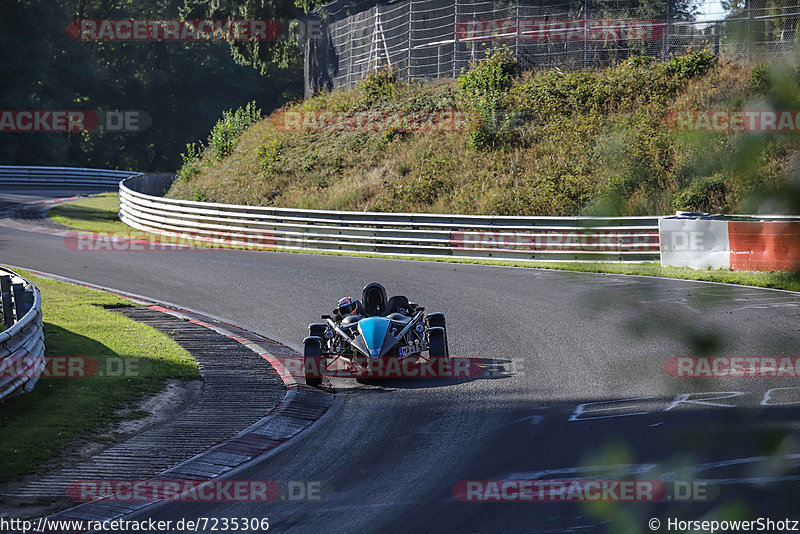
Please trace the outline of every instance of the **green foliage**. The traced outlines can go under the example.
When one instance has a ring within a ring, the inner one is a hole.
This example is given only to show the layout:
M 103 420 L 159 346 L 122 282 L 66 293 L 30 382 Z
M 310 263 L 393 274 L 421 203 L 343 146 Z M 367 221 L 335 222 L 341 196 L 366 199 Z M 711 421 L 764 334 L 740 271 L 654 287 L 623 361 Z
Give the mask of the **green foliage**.
M 214 126 L 208 140 L 208 149 L 217 160 L 221 160 L 231 154 L 239 137 L 243 131 L 256 122 L 261 119 L 261 110 L 257 108 L 255 102 L 253 101 L 241 108 L 238 108 L 235 112 L 231 110 L 223 112 L 223 116 Z
M 382 67 L 368 73 L 364 80 L 357 85 L 367 103 L 374 103 L 393 99 L 397 93 L 398 87 L 398 80 L 394 71 L 389 67 Z
M 178 180 L 187 181 L 200 173 L 199 165 L 200 161 L 200 155 L 203 149 L 201 142 L 199 149 L 196 143 L 187 143 L 185 152 L 181 154 L 182 165 L 181 166 L 177 173 Z
M 673 202 L 673 206 L 676 210 L 685 211 L 694 211 L 712 213 L 722 213 L 728 210 L 727 196 L 729 187 L 726 182 L 725 176 L 719 173 L 708 177 L 698 178 L 694 180 L 684 189 L 676 193 Z
M 768 91 L 770 86 L 769 81 L 769 68 L 768 64 L 760 64 L 752 69 L 749 75 L 746 89 L 748 93 L 752 94 L 755 93 L 760 93 Z
M 460 75 L 458 81 L 461 99 L 472 109 L 482 114 L 483 120 L 481 126 L 470 134 L 470 142 L 473 147 L 480 150 L 505 147 L 513 142 L 514 136 L 506 118 L 501 112 L 506 108 L 503 101 L 519 73 L 517 60 L 509 50 L 504 49 L 488 55 L 484 60 L 474 65 L 472 69 Z
M 396 139 L 402 139 L 406 137 L 408 133 L 400 128 L 395 126 L 390 126 L 382 135 L 382 140 L 387 144 L 391 142 Z
M 518 74 L 518 66 L 515 58 L 509 50 L 504 49 L 488 55 L 484 60 L 474 65 L 472 69 L 460 75 L 458 79 L 458 84 L 462 97 L 473 109 L 483 112 L 489 112 L 501 109 L 501 100 L 511 87 Z
M 216 0 L 184 0 L 180 15 L 186 19 L 253 19 L 285 21 L 301 18 L 300 13 L 306 13 L 324 4 L 326 0 L 227 0 L 223 2 Z M 229 40 L 230 53 L 239 65 L 254 67 L 262 76 L 272 73 L 276 67 L 302 71 L 302 54 L 297 37 L 297 27 L 290 28 L 288 24 L 282 23 L 276 38 L 271 40 Z
M 281 139 L 275 139 L 263 144 L 259 147 L 258 154 L 259 164 L 261 169 L 267 177 L 273 176 L 281 164 L 282 158 L 283 143 Z M 311 153 L 306 158 L 304 166 L 310 168 L 313 163 L 314 159 L 310 159 Z
M 447 193 L 453 186 L 452 170 L 449 161 L 444 157 L 435 155 L 427 152 L 422 158 L 411 179 L 386 181 L 385 185 L 392 199 L 388 207 L 390 209 L 397 203 L 410 206 L 429 205 L 433 203 L 441 196 Z
M 545 121 L 554 116 L 567 116 L 577 113 L 604 114 L 644 107 L 663 102 L 681 87 L 671 76 L 664 76 L 665 66 L 642 56 L 636 56 L 621 64 L 608 69 L 565 72 L 556 69 L 534 74 L 519 84 L 511 94 L 515 108 L 526 111 L 536 120 Z
M 702 50 L 689 53 L 685 55 L 673 57 L 664 67 L 664 72 L 681 80 L 687 80 L 703 74 L 716 65 L 718 60 L 716 56 L 706 50 Z
M 196 186 L 193 190 L 192 199 L 193 201 L 200 202 L 205 202 L 209 201 L 207 196 L 202 190 L 197 187 Z
M 658 61 L 656 57 L 644 55 L 636 55 L 631 57 L 625 62 L 627 66 L 632 67 L 637 67 L 646 66 Z

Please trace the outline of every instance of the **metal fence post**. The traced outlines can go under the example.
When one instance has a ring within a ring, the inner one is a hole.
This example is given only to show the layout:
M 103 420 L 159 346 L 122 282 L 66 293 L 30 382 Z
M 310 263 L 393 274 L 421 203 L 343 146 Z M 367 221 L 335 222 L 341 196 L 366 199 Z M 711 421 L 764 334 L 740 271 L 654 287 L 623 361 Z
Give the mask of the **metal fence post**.
M 672 15 L 672 0 L 666 0 L 665 26 L 664 31 L 664 36 L 662 46 L 662 60 L 668 59 L 670 51 L 669 46 L 670 35 L 672 27 L 672 23 L 671 19 Z
M 588 68 L 589 64 L 589 49 L 588 51 L 590 36 L 590 20 L 591 0 L 584 0 L 584 41 L 583 68 Z
M 520 30 L 521 10 L 521 6 L 520 4 L 521 0 L 517 0 L 516 5 L 516 11 L 515 34 L 515 49 L 514 54 L 518 64 L 520 64 Z
M 413 5 L 413 0 L 408 0 L 409 10 L 408 35 L 408 74 L 407 78 L 409 82 L 413 79 L 413 29 L 414 23 L 413 18 L 414 14 Z
M 747 17 L 745 43 L 744 44 L 746 53 L 752 58 L 755 54 L 755 45 L 753 37 L 753 26 L 754 16 L 752 6 L 752 0 L 745 0 L 745 6 Z
M 458 45 L 459 41 L 458 37 L 459 29 L 459 17 L 458 0 L 454 0 L 454 35 L 453 46 L 452 69 L 452 76 L 454 79 L 458 76 L 457 67 L 457 61 Z
M 11 277 L 8 275 L 0 276 L 0 297 L 2 301 L 3 321 L 6 328 L 12 327 L 14 320 L 11 288 Z
M 349 87 L 352 85 L 352 69 L 354 61 L 353 62 L 354 39 L 352 28 L 353 20 L 352 16 L 348 18 L 348 30 L 350 42 L 347 63 L 346 86 Z

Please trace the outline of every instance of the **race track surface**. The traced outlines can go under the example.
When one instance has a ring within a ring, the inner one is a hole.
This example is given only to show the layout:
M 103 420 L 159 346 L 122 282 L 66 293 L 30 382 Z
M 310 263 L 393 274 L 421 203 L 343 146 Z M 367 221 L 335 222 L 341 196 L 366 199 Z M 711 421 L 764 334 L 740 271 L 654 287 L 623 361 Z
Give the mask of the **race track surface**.
M 470 380 L 394 380 L 377 384 L 336 378 L 336 400 L 327 415 L 272 456 L 232 475 L 237 479 L 323 482 L 330 489 L 324 500 L 268 503 L 163 504 L 143 514 L 162 519 L 209 517 L 270 517 L 270 532 L 594 532 L 648 531 L 649 518 L 660 517 L 664 533 L 668 517 L 686 520 L 718 517 L 733 506 L 741 519 L 784 518 L 798 509 L 800 470 L 800 384 L 796 379 L 752 378 L 704 380 L 672 378 L 664 370 L 664 361 L 671 356 L 800 356 L 800 296 L 791 293 L 686 281 L 470 265 L 250 251 L 177 250 L 160 252 L 73 252 L 60 237 L 0 226 L 0 261 L 159 299 L 227 319 L 299 349 L 309 323 L 330 312 L 342 295 L 358 296 L 363 285 L 374 280 L 447 317 L 451 355 L 484 357 L 495 371 L 491 376 Z M 713 480 L 715 498 L 691 502 L 625 503 L 468 503 L 456 501 L 452 489 L 460 480 L 575 479 Z M 64 193 L 21 193 L 0 192 L 0 208 Z M 583 403 L 621 401 L 580 407 Z

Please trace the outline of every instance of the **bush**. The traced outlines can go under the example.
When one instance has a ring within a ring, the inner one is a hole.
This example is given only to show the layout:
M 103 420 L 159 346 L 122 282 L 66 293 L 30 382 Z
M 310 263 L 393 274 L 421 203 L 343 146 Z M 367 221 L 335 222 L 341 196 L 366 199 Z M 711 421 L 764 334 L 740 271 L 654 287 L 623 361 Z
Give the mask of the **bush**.
M 190 143 L 186 145 L 186 152 L 181 154 L 182 165 L 177 174 L 178 180 L 189 181 L 193 177 L 200 173 L 199 165 L 200 159 L 200 154 L 202 151 L 202 143 L 198 149 L 198 146 L 194 143 Z
M 261 119 L 261 110 L 257 108 L 254 101 L 249 103 L 244 108 L 238 108 L 235 112 L 231 110 L 223 112 L 223 116 L 214 126 L 211 132 L 208 142 L 208 148 L 215 159 L 221 160 L 231 154 L 238 138 L 244 130 Z
M 687 80 L 703 74 L 716 65 L 718 58 L 713 54 L 705 50 L 693 52 L 685 55 L 674 57 L 664 65 L 664 72 L 681 80 Z
M 364 99 L 371 103 L 394 98 L 398 88 L 398 80 L 396 75 L 390 67 L 381 67 L 369 73 L 366 77 L 358 86 Z
M 715 174 L 708 177 L 695 179 L 684 189 L 676 193 L 673 200 L 673 206 L 676 210 L 687 211 L 694 211 L 712 213 L 721 213 L 726 212 L 728 207 L 727 200 L 728 189 L 725 178 L 722 174 Z
M 770 86 L 769 81 L 769 68 L 767 64 L 760 64 L 751 70 L 746 87 L 746 90 L 749 94 L 760 93 L 768 91 Z
M 464 99 L 473 109 L 483 112 L 489 112 L 501 109 L 501 100 L 511 87 L 518 74 L 518 65 L 516 60 L 509 50 L 505 49 L 491 54 L 487 54 L 487 58 L 473 66 L 471 70 L 458 77 L 458 86 Z
M 470 142 L 473 147 L 480 150 L 491 148 L 506 147 L 513 143 L 515 136 L 501 112 L 505 109 L 503 101 L 518 75 L 518 64 L 509 50 L 504 49 L 488 56 L 485 60 L 473 66 L 471 70 L 458 77 L 458 84 L 461 98 L 472 109 L 482 114 L 483 120 L 481 126 L 470 134 Z

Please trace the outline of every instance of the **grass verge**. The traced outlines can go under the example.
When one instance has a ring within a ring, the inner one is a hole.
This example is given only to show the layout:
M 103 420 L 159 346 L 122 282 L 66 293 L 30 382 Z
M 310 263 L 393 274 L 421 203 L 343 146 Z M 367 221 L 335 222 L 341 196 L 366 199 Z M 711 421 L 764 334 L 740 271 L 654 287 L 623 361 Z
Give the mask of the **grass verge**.
M 59 205 L 50 210 L 49 215 L 56 222 L 70 227 L 99 232 L 114 232 L 131 231 L 129 227 L 119 220 L 118 213 L 119 193 L 103 193 L 98 195 L 81 198 L 75 201 Z
M 744 272 L 725 270 L 710 270 L 702 271 L 685 268 L 663 267 L 654 262 L 635 264 L 607 263 L 573 263 L 468 259 L 456 258 L 422 258 L 415 256 L 394 255 L 390 256 L 361 253 L 343 253 L 302 251 L 306 253 L 326 255 L 341 255 L 359 257 L 375 257 L 406 260 L 480 264 L 614 274 L 622 274 L 708 281 L 796 291 L 800 291 L 800 273 L 782 272 Z M 75 228 L 89 231 L 138 232 L 116 219 L 118 195 L 113 192 L 98 197 L 81 199 L 54 208 L 50 213 L 55 221 Z M 156 239 L 160 236 L 141 232 L 141 235 Z
M 200 375 L 196 362 L 188 353 L 166 335 L 106 308 L 132 305 L 129 301 L 101 292 L 43 278 L 17 270 L 40 289 L 43 301 L 46 353 L 47 357 L 80 356 L 94 358 L 98 363 L 98 370 L 108 375 L 121 366 L 130 376 L 98 376 L 82 378 L 42 378 L 32 392 L 10 399 L 0 406 L 0 482 L 35 471 L 47 461 L 69 450 L 76 439 L 99 440 L 99 434 L 127 416 L 118 415 L 119 409 L 131 407 L 136 401 L 160 391 L 168 378 L 199 379 Z

